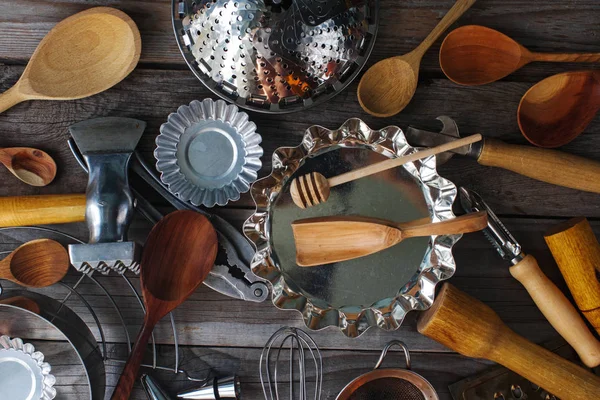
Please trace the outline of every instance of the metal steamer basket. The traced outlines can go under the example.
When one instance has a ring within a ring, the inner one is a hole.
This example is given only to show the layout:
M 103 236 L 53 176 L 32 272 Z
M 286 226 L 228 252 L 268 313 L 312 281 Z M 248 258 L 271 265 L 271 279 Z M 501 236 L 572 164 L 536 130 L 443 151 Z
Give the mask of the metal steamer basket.
M 172 0 L 172 16 L 173 26 L 180 50 L 190 68 L 201 82 L 215 94 L 243 108 L 266 113 L 283 113 L 301 110 L 326 101 L 344 89 L 358 74 L 366 62 L 373 47 L 377 30 L 379 0 Z
M 273 154 L 273 170 L 271 175 L 254 183 L 251 192 L 256 204 L 256 212 L 244 223 L 244 233 L 257 248 L 252 267 L 255 274 L 270 281 L 273 287 L 273 302 L 278 308 L 296 310 L 301 313 L 307 327 L 315 330 L 337 325 L 349 338 L 358 336 L 374 325 L 390 331 L 398 328 L 409 311 L 427 309 L 434 302 L 435 284 L 452 276 L 456 267 L 451 249 L 462 235 L 435 236 L 410 239 L 382 252 L 360 259 L 310 268 L 299 268 L 295 262 L 295 248 L 290 223 L 298 219 L 330 215 L 359 215 L 398 221 L 409 221 L 423 218 L 428 220 L 439 221 L 453 218 L 452 206 L 457 194 L 456 185 L 438 175 L 434 156 L 404 166 L 333 188 L 329 200 L 323 204 L 303 210 L 293 204 L 289 191 L 291 180 L 298 176 L 315 171 L 329 177 L 387 158 L 397 157 L 418 151 L 408 144 L 401 129 L 393 126 L 373 131 L 360 119 L 349 119 L 337 131 L 315 126 L 307 130 L 300 146 L 293 148 L 279 148 Z

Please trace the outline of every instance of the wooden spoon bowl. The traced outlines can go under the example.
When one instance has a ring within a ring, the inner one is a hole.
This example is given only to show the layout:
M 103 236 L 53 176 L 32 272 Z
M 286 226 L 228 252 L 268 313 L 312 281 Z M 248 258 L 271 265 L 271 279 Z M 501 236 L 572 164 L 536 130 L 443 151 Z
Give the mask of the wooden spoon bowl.
M 35 148 L 19 147 L 14 148 L 8 148 L 0 149 L 0 162 L 5 165 L 10 172 L 23 182 L 33 186 L 45 186 L 52 182 L 56 175 L 57 169 L 55 161 L 46 153 Z
M 11 88 L 0 96 L 0 113 L 20 102 L 33 99 L 68 100 L 81 98 L 93 95 L 108 89 L 118 83 L 134 69 L 138 62 L 141 50 L 141 41 L 139 32 L 134 22 L 124 13 L 116 9 L 107 7 L 97 7 L 76 14 L 60 22 L 45 36 L 36 49 L 18 82 Z
M 186 300 L 204 280 L 212 268 L 215 260 L 218 246 L 217 236 L 213 227 L 206 217 L 193 211 L 175 211 L 162 219 L 152 230 L 145 244 L 141 264 L 140 280 L 146 311 L 144 322 L 128 361 L 112 396 L 113 400 L 128 400 L 132 389 L 150 337 L 155 326 L 159 320 Z
M 595 117 L 600 108 L 600 71 L 577 71 L 564 73 L 552 76 L 541 81 L 528 90 L 521 100 L 518 110 L 517 117 L 519 126 L 525 138 L 538 147 L 551 148 L 558 147 L 568 143 L 581 134 Z
M 28 242 L 20 246 L 0 262 L 0 278 L 9 280 L 22 286 L 39 288 L 49 286 L 61 280 L 66 274 L 70 265 L 67 250 L 59 243 L 49 239 L 41 239 Z

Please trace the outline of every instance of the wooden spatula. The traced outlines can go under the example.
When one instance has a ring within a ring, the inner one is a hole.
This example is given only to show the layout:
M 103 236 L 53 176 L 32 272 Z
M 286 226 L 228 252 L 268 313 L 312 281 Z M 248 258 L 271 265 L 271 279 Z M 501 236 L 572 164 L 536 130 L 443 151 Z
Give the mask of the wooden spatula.
M 292 226 L 296 247 L 296 261 L 299 266 L 308 267 L 349 260 L 369 255 L 396 245 L 406 238 L 436 235 L 462 234 L 481 230 L 487 226 L 487 212 L 477 212 L 440 222 L 433 222 L 415 224 L 414 222 L 398 223 L 373 218 L 340 216 L 311 218 L 295 221 Z

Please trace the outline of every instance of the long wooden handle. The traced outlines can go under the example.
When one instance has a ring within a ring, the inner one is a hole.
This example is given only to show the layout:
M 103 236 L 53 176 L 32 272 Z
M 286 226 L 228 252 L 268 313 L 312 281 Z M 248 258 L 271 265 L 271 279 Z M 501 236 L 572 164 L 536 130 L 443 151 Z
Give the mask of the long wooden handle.
M 402 230 L 403 238 L 437 235 L 461 234 L 479 231 L 487 227 L 487 212 L 483 211 L 481 212 L 471 213 L 447 220 L 439 222 L 430 222 L 420 225 L 409 224 L 405 226 L 404 224 L 398 224 L 395 226 Z
M 589 330 L 577 311 L 565 296 L 541 270 L 535 258 L 528 254 L 522 261 L 513 266 L 509 270 L 512 276 L 524 286 L 540 310 L 556 330 L 575 350 L 585 365 L 591 368 L 600 365 L 600 344 Z
M 600 162 L 594 161 L 581 157 L 554 150 L 544 149 L 528 146 L 506 144 L 492 139 L 486 139 L 481 154 L 478 159 L 479 164 L 487 166 L 499 167 L 537 180 L 556 185 L 600 194 Z
M 383 161 L 336 176 L 328 179 L 329 186 L 333 187 L 390 169 L 395 168 L 404 164 L 425 158 L 471 144 L 482 140 L 481 134 L 476 134 L 438 146 L 418 151 L 412 154 Z
M 86 198 L 85 194 L 68 194 L 64 195 L 48 195 L 30 196 L 0 197 L 0 227 L 66 223 L 85 221 L 85 214 Z
M 600 53 L 532 53 L 532 61 L 557 62 L 568 62 L 589 63 L 593 63 L 600 62 Z
M 0 94 L 0 114 L 15 105 L 23 101 L 28 100 L 20 93 L 17 85 L 15 85 L 4 92 L 4 93 Z
M 587 400 L 600 398 L 600 378 L 576 365 L 518 335 L 506 326 L 494 311 L 486 305 L 449 284 L 445 283 L 431 308 L 420 315 L 417 327 L 420 333 L 466 356 L 492 360 L 514 371 L 532 382 L 564 400 Z
M 600 246 L 588 221 L 583 216 L 568 221 L 555 227 L 545 235 L 545 239 L 578 307 L 600 335 L 600 285 L 595 270 L 600 267 Z
M 123 370 L 116 387 L 112 395 L 111 400 L 128 400 L 136 380 L 139 369 L 144 357 L 145 351 L 155 325 L 145 320 L 136 340 L 128 360 Z

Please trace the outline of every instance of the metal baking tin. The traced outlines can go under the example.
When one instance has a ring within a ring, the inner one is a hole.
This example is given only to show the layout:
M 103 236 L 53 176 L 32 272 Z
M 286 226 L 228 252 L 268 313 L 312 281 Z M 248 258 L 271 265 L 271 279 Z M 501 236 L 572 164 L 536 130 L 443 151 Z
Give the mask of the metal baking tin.
M 172 19 L 174 32 L 181 52 L 189 67 L 200 81 L 215 94 L 243 108 L 266 113 L 283 113 L 301 110 L 321 103 L 333 97 L 351 83 L 365 64 L 373 48 L 377 31 L 379 0 L 353 0 L 349 1 L 331 0 L 299 1 L 226 0 L 172 0 Z
M 44 360 L 44 356 L 40 351 L 36 351 L 35 347 L 31 343 L 26 343 L 20 338 L 11 338 L 3 334 L 0 338 L 0 398 L 4 399 L 23 400 L 51 400 L 55 398 L 57 390 L 53 387 L 56 381 L 55 377 L 51 373 L 51 367 L 49 363 Z
M 427 309 L 433 304 L 436 284 L 452 276 L 456 268 L 451 249 L 462 235 L 435 236 L 410 239 L 382 252 L 361 259 L 311 268 L 299 268 L 295 262 L 295 249 L 290 224 L 295 219 L 329 215 L 360 215 L 398 221 L 408 221 L 426 217 L 433 222 L 453 218 L 452 206 L 457 194 L 456 185 L 438 175 L 434 156 L 333 188 L 329 200 L 322 204 L 303 210 L 293 204 L 289 191 L 291 179 L 316 170 L 326 176 L 333 176 L 382 159 L 402 156 L 418 151 L 408 144 L 401 129 L 393 126 L 373 131 L 360 119 L 349 119 L 338 129 L 333 131 L 320 126 L 313 126 L 306 131 L 300 146 L 292 148 L 278 148 L 273 155 L 273 170 L 271 175 L 254 183 L 250 191 L 256 204 L 256 212 L 244 223 L 244 232 L 257 249 L 252 265 L 255 274 L 270 281 L 273 287 L 272 301 L 278 308 L 296 310 L 301 313 L 307 327 L 315 330 L 337 325 L 349 338 L 358 336 L 374 325 L 387 330 L 398 329 L 408 311 Z
M 263 153 L 260 143 L 263 139 L 256 131 L 256 125 L 248 119 L 248 115 L 233 105 L 228 105 L 222 100 L 205 99 L 201 102 L 196 100 L 185 106 L 179 107 L 176 113 L 169 114 L 167 122 L 160 126 L 160 133 L 157 137 L 154 155 L 157 160 L 156 166 L 161 175 L 161 180 L 168 186 L 169 190 L 183 200 L 188 201 L 197 206 L 202 205 L 211 207 L 217 204 L 222 206 L 231 200 L 238 200 L 241 193 L 247 192 L 257 177 L 258 171 L 262 165 L 260 158 Z
M 103 358 L 98 345 L 94 336 L 83 320 L 65 305 L 49 297 L 27 290 L 6 290 L 0 294 L 0 334 L 8 335 L 12 337 L 31 337 L 33 332 L 42 333 L 44 340 L 68 341 L 83 367 L 81 373 L 85 375 L 88 386 L 87 398 L 93 400 L 103 400 L 105 395 L 105 368 Z M 26 306 L 30 309 L 20 308 Z M 75 379 L 72 375 L 69 379 Z

